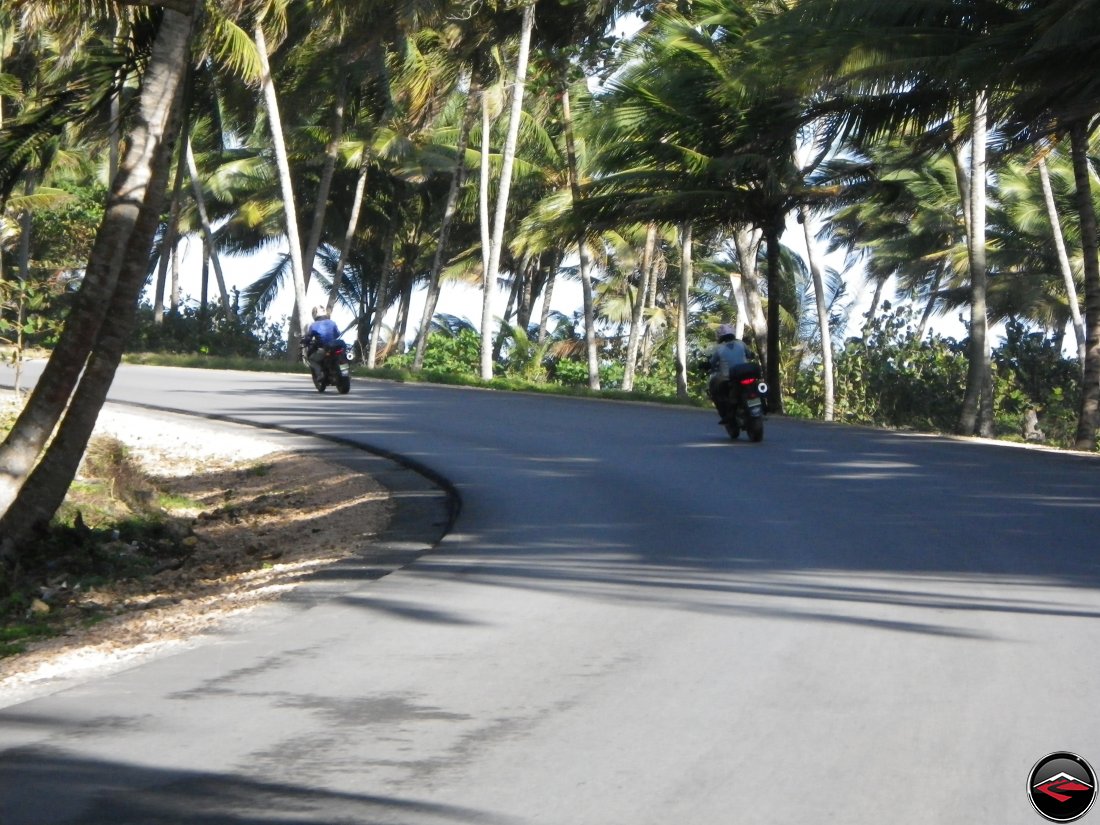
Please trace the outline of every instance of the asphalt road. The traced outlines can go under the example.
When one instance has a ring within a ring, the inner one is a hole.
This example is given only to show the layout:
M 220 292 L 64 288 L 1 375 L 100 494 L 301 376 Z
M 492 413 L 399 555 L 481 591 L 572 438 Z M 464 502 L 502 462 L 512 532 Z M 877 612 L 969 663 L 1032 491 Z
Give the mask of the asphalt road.
M 194 823 L 273 825 L 286 823 L 696 825 L 762 823 L 1038 823 L 1026 791 L 1031 767 L 1050 751 L 1071 750 L 1100 766 L 1100 461 L 1091 457 L 772 418 L 762 444 L 731 443 L 708 411 L 356 381 L 349 396 L 317 395 L 305 377 L 125 367 L 111 398 L 316 433 L 403 456 L 454 484 L 462 507 L 450 532 L 433 551 L 388 576 L 346 574 L 190 648 L 0 710 L 0 824 L 5 825 Z

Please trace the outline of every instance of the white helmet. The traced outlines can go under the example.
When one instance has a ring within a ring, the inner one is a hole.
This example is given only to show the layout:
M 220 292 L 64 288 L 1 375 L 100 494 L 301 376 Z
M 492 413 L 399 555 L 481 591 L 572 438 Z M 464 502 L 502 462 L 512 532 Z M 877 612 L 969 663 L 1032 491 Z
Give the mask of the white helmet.
M 314 320 L 318 320 L 318 319 L 323 317 L 327 317 L 327 312 L 324 306 L 317 305 L 312 310 L 312 316 Z

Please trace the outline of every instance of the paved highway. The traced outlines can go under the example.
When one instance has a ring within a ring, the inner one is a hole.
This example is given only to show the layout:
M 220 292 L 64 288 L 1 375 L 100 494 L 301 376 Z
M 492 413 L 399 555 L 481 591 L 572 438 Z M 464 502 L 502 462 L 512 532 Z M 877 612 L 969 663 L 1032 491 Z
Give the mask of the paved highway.
M 284 823 L 602 825 L 1038 823 L 1026 791 L 1031 766 L 1050 751 L 1071 750 L 1100 766 L 1100 462 L 1092 457 L 786 420 L 769 419 L 763 444 L 730 443 L 709 411 L 356 381 L 349 396 L 317 395 L 306 377 L 124 367 L 111 391 L 113 399 L 315 433 L 404 457 L 453 484 L 462 507 L 446 538 L 419 559 L 381 579 L 349 569 L 301 597 L 257 613 L 194 646 L 0 710 L 0 823 L 7 825 L 193 823 L 272 825 Z

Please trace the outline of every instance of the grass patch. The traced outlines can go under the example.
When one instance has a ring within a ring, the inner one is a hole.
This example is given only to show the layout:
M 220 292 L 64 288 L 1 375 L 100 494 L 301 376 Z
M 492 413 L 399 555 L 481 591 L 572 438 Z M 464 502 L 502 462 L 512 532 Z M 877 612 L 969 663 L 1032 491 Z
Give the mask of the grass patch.
M 239 356 L 219 356 L 196 353 L 189 354 L 167 353 L 128 353 L 123 358 L 125 363 L 144 365 L 179 367 L 209 369 L 251 371 L 257 372 L 308 373 L 308 368 L 297 359 L 292 361 L 284 359 L 264 359 Z
M 8 624 L 0 628 L 0 658 L 24 653 L 27 649 L 29 643 L 58 635 L 61 629 L 45 621 L 37 620 L 32 618 L 20 623 Z
M 273 468 L 270 463 L 257 463 L 248 466 L 243 471 L 247 477 L 258 478 L 262 478 L 268 476 L 271 472 Z

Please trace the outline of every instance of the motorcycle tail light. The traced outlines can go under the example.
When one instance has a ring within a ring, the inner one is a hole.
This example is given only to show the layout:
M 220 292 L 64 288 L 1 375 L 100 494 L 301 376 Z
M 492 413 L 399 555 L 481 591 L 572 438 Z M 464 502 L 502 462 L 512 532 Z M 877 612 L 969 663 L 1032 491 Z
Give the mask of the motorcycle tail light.
M 740 383 L 745 386 L 751 385 L 758 379 L 752 378 L 740 379 Z

